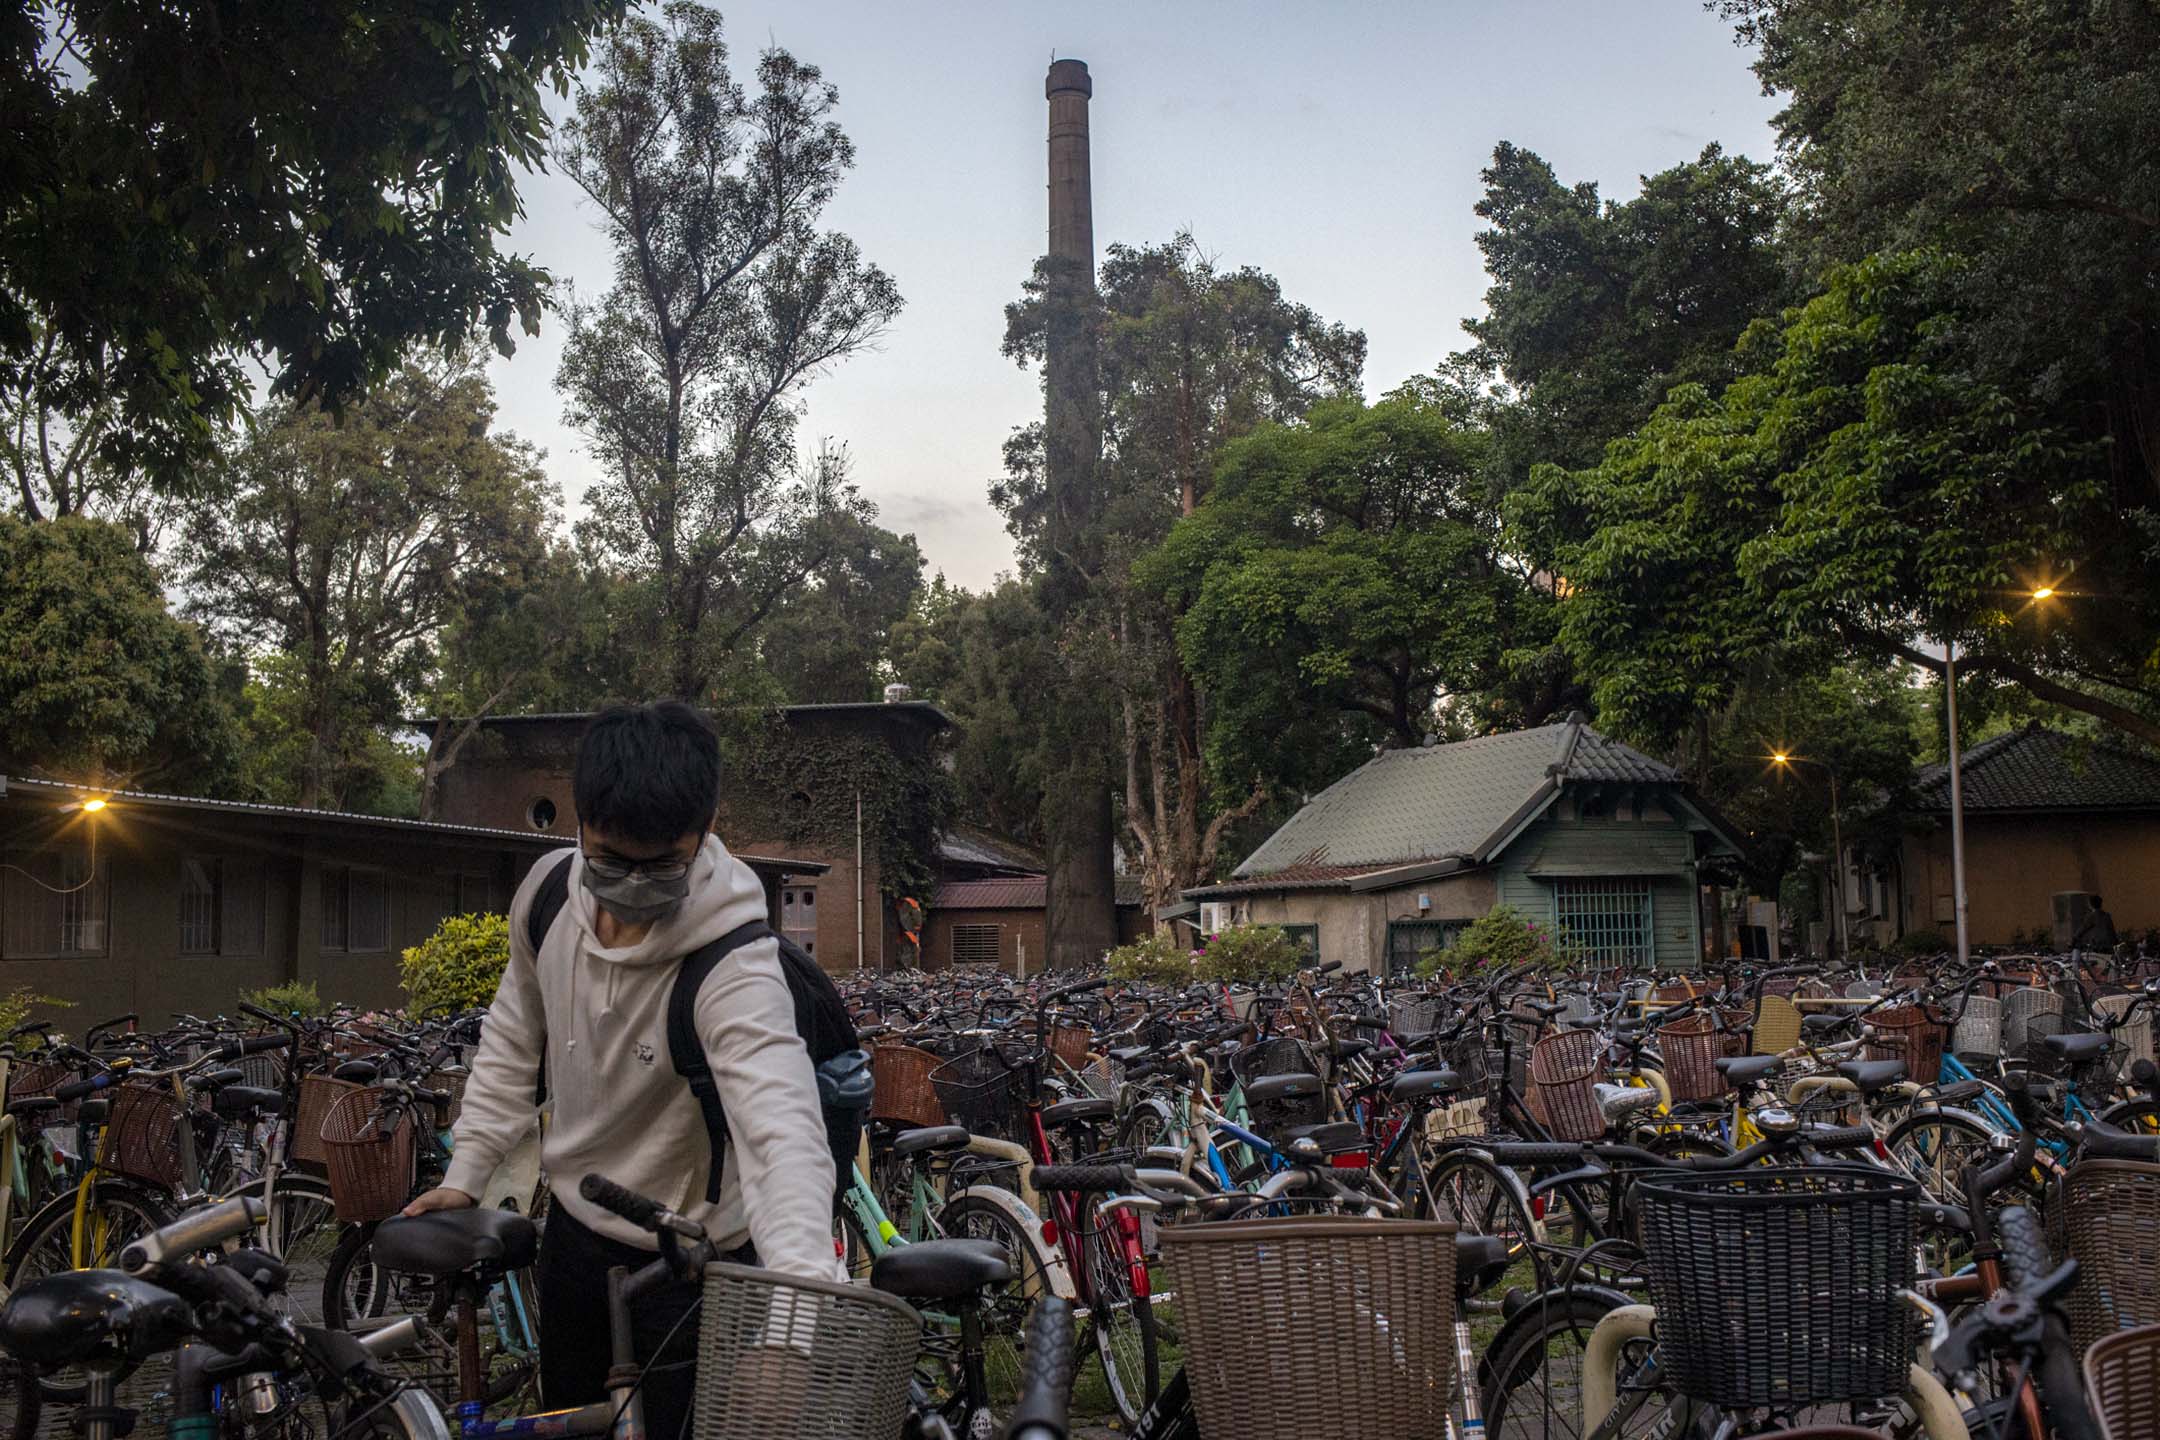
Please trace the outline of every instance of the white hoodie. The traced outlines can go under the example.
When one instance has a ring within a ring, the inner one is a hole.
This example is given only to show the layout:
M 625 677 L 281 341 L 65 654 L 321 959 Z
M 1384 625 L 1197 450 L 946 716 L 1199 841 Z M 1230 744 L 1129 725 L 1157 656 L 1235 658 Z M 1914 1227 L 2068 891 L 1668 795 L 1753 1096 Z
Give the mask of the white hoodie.
M 752 1240 L 764 1267 L 809 1278 L 841 1279 L 830 1230 L 834 1174 L 811 1061 L 795 1027 L 793 1001 L 772 939 L 737 947 L 711 971 L 699 994 L 695 1018 L 728 1120 L 730 1135 L 718 1205 L 705 1203 L 710 1150 L 698 1104 L 670 1062 L 666 1034 L 667 1000 L 682 956 L 768 912 L 757 876 L 710 835 L 693 862 L 685 902 L 637 944 L 606 949 L 594 933 L 595 902 L 582 883 L 582 860 L 573 848 L 535 864 L 509 910 L 510 959 L 486 1020 L 465 1092 L 445 1185 L 478 1197 L 498 1164 L 533 1124 L 542 1045 L 553 1108 L 541 1155 L 553 1184 L 553 1201 L 598 1233 L 652 1250 L 653 1236 L 582 1200 L 577 1183 L 593 1171 L 698 1220 L 724 1250 Z M 536 958 L 527 940 L 527 918 L 536 889 L 564 852 L 570 854 L 567 900 Z

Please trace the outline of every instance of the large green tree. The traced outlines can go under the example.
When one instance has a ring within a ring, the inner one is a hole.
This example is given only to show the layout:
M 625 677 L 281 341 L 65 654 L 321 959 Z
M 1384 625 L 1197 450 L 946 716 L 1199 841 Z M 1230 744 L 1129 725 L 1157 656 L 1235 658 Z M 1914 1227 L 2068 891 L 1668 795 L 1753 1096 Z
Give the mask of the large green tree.
M 539 159 L 547 126 L 543 89 L 566 84 L 594 35 L 626 9 L 621 0 L 220 0 L 171 6 L 131 0 L 60 0 L 16 7 L 0 23 L 0 64 L 8 142 L 0 147 L 0 404 L 9 436 L 35 431 L 46 446 L 37 464 L 13 466 L 19 505 L 63 514 L 79 481 L 44 458 L 75 451 L 113 472 L 143 468 L 172 481 L 194 473 L 219 428 L 246 406 L 254 359 L 270 359 L 272 394 L 300 404 L 340 404 L 398 366 L 412 344 L 456 345 L 484 334 L 507 353 L 514 326 L 535 329 L 548 277 L 498 245 L 519 212 L 518 171 Z
M 1062 763 L 1083 768 L 1088 786 L 1113 777 L 1119 782 L 1122 839 L 1154 905 L 1211 876 L 1224 825 L 1205 771 L 1201 696 L 1174 645 L 1175 614 L 1156 593 L 1132 582 L 1133 561 L 1162 541 L 1177 520 L 1202 505 L 1222 445 L 1264 422 L 1294 419 L 1318 399 L 1356 392 L 1365 338 L 1284 297 L 1276 280 L 1255 268 L 1222 268 L 1186 234 L 1160 246 L 1110 246 L 1084 311 L 1077 317 L 1097 388 L 1086 408 L 1101 419 L 1099 459 L 1074 471 L 1081 493 L 1051 485 L 1043 426 L 1022 428 L 1007 445 L 1006 474 L 992 489 L 1030 574 L 1049 582 L 1069 677 L 1046 721 L 1046 744 Z M 1053 273 L 1042 269 L 1007 314 L 1006 353 L 1024 365 L 1046 359 L 1056 325 L 1066 323 Z M 1266 800 L 1267 776 L 1249 775 L 1228 808 L 1248 815 Z M 1053 797 L 1079 787 L 1077 782 L 1053 786 Z
M 813 521 L 817 547 L 825 557 L 804 585 L 784 597 L 760 632 L 761 661 L 793 704 L 875 701 L 886 678 L 884 664 L 895 625 L 911 615 L 922 587 L 923 557 L 914 536 L 896 533 L 843 511 Z
M 217 794 L 236 780 L 242 747 L 228 688 L 195 628 L 168 611 L 162 578 L 120 527 L 78 516 L 40 524 L 0 517 L 0 772 L 198 794 Z
M 1752 334 L 1741 355 L 1751 371 L 1716 397 L 1700 386 L 1681 387 L 1639 432 L 1612 445 L 1594 470 L 1544 472 L 1514 508 L 1564 509 L 1582 519 L 1584 537 L 1554 557 L 1574 591 L 1563 607 L 1563 642 L 1594 683 L 1599 711 L 1624 727 L 1664 735 L 1729 703 L 1751 667 L 1793 647 L 1827 645 L 1940 670 L 1937 642 L 1955 642 L 1965 669 L 2014 680 L 2034 694 L 2160 744 L 2159 705 L 2136 645 L 2117 645 L 2107 619 L 2034 599 L 2111 519 L 2104 455 L 2051 412 L 1999 387 L 1974 365 L 1958 314 L 1964 266 L 1936 253 L 1915 253 L 1833 270 L 1823 294 Z
M 543 558 L 554 498 L 531 447 L 491 428 L 495 402 L 478 369 L 455 362 L 405 368 L 339 421 L 316 406 L 280 408 L 229 458 L 220 494 L 191 512 L 183 545 L 192 607 L 243 653 L 283 650 L 298 672 L 283 683 L 297 696 L 291 710 L 305 741 L 289 799 L 306 806 L 343 804 L 334 780 L 357 732 L 391 721 L 424 692 L 442 631 L 468 607 L 484 607 L 523 587 L 525 569 Z
M 1499 716 L 1489 710 L 1494 684 L 1526 637 L 1540 647 L 1550 636 L 1552 601 L 1502 552 L 1499 517 L 1482 480 L 1486 435 L 1456 423 L 1445 405 L 1405 391 L 1369 406 L 1353 397 L 1319 402 L 1296 424 L 1269 424 L 1224 447 L 1206 503 L 1179 524 L 1137 572 L 1178 611 L 1178 652 L 1209 700 L 1205 739 L 1209 771 L 1221 798 L 1242 792 L 1256 773 L 1290 788 L 1320 789 L 1376 744 L 1411 747 L 1435 730 L 1488 726 L 1500 720 L 1541 723 L 1550 712 Z
M 649 624 L 622 639 L 656 656 L 661 686 L 683 698 L 709 701 L 715 678 L 753 649 L 757 627 L 830 556 L 835 514 L 867 521 L 872 512 L 848 480 L 845 453 L 829 449 L 800 458 L 795 441 L 803 390 L 814 377 L 871 343 L 902 306 L 896 286 L 845 235 L 818 227 L 854 152 L 834 118 L 838 91 L 814 68 L 775 48 L 758 57 L 755 94 L 732 77 L 718 12 L 677 0 L 656 20 L 633 16 L 604 43 L 555 151 L 559 164 L 593 203 L 614 256 L 614 282 L 601 296 L 574 306 L 557 385 L 600 470 L 580 533 L 645 588 Z

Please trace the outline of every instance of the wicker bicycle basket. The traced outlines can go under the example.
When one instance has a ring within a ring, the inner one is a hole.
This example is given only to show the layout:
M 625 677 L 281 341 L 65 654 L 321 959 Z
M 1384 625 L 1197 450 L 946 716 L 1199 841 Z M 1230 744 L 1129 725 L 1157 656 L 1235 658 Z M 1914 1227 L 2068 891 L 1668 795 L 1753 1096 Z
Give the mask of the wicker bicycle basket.
M 716 1263 L 705 1268 L 692 1440 L 797 1440 L 827 1440 L 831 1437 L 888 1437 L 900 1433 L 906 1415 L 909 1379 L 921 1344 L 921 1317 L 903 1301 L 867 1288 L 786 1277 L 765 1269 Z
M 1720 1098 L 1729 1092 L 1730 1085 L 1714 1063 L 1727 1054 L 1727 1037 L 1719 1031 L 1711 1015 L 1692 1015 L 1665 1025 L 1658 1032 L 1659 1050 L 1667 1083 L 1674 1101 L 1697 1102 Z
M 1075 1024 L 1058 1024 L 1048 1027 L 1047 1038 L 1050 1053 L 1076 1072 L 1087 1065 L 1095 1034 L 1090 1026 Z
M 1023 1076 L 992 1049 L 979 1049 L 942 1062 L 931 1072 L 930 1081 L 949 1123 L 960 1125 L 975 1135 L 1012 1139 L 1019 1133 Z
M 939 1126 L 947 1123 L 946 1114 L 931 1083 L 931 1075 L 944 1061 L 930 1051 L 900 1043 L 877 1044 L 872 1051 L 873 1096 L 872 1118 L 909 1128 Z
M 1922 1086 L 1935 1083 L 1941 1072 L 1942 1054 L 1949 1030 L 1938 1013 L 1923 1005 L 1888 1007 L 1869 1016 L 1865 1054 L 1869 1060 L 1899 1060 L 1905 1063 L 1907 1079 Z
M 12 1062 L 8 1070 L 5 1095 L 8 1102 L 50 1096 L 55 1088 L 75 1078 L 77 1074 L 71 1066 L 26 1060 Z M 68 1102 L 57 1109 L 18 1118 L 18 1124 L 27 1136 L 37 1134 L 48 1126 L 73 1123 L 77 1117 L 79 1102 Z
M 2086 1354 L 2083 1367 L 2095 1417 L 2105 1440 L 2152 1440 L 2160 1435 L 2160 1323 L 2112 1335 L 2094 1345 Z
M 1910 1314 L 1897 1295 L 1912 1280 L 1914 1216 L 1919 1190 L 1911 1181 L 1867 1167 L 1808 1166 L 1645 1178 L 1637 1188 L 1651 1294 L 1657 1310 L 1662 1353 L 1676 1388 L 1693 1399 L 1729 1408 L 1794 1406 L 1868 1400 L 1901 1394 L 1914 1348 Z
M 186 1113 L 167 1087 L 148 1084 L 122 1084 L 110 1092 L 110 1109 L 100 1143 L 97 1161 L 99 1168 L 163 1189 L 178 1187 L 182 1178 L 180 1128 L 186 1121 Z
M 326 1169 L 325 1148 L 322 1138 L 323 1123 L 333 1105 L 346 1094 L 365 1088 L 357 1083 L 338 1080 L 324 1074 L 307 1074 L 301 1079 L 290 1143 L 291 1157 L 296 1164 L 315 1173 L 321 1173 Z
M 2052 1245 L 2059 1257 L 2077 1260 L 2080 1269 L 2067 1303 L 2073 1339 L 2081 1351 L 2118 1330 L 2160 1324 L 2160 1164 L 2121 1160 L 2092 1160 L 2073 1165 L 2047 1209 L 2053 1228 Z
M 1606 1130 L 1604 1116 L 1594 1090 L 1603 1066 L 1603 1040 L 1596 1030 L 1558 1032 L 1539 1041 L 1532 1050 L 1529 1065 L 1530 1086 L 1526 1098 L 1532 1110 L 1557 1140 L 1582 1141 L 1601 1138 Z
M 368 1086 L 340 1097 L 329 1109 L 320 1131 L 336 1215 L 341 1222 L 362 1224 L 384 1219 L 402 1207 L 410 1196 L 414 1177 L 414 1125 L 411 1113 L 403 1106 L 385 1107 L 386 1091 Z
M 1436 1222 L 1302 1217 L 1166 1227 L 1161 1233 L 1163 1263 L 1178 1296 L 1186 1372 L 1201 1433 L 1253 1440 L 1308 1440 L 1315 1436 L 1437 1437 L 1447 1433 L 1453 1386 L 1454 1226 Z
M 1427 1034 L 1437 1026 L 1441 1001 L 1438 996 L 1400 993 L 1389 1000 L 1389 1022 L 1391 1030 L 1399 1036 Z

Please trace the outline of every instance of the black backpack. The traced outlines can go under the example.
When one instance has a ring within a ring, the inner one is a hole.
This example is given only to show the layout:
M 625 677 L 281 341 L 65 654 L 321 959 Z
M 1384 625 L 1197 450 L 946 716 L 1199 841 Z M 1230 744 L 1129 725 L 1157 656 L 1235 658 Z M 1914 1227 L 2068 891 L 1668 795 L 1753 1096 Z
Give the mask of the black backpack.
M 816 1069 L 822 1110 L 839 1190 L 848 1186 L 870 1103 L 871 1065 L 836 985 L 811 956 L 785 937 L 778 937 L 779 961 L 793 1000 L 797 1030 Z M 774 935 L 764 921 L 753 921 L 725 934 L 683 958 L 670 992 L 666 1024 L 671 1063 L 698 1101 L 708 1136 L 711 1156 L 706 1189 L 707 1204 L 718 1202 L 724 1153 L 729 1141 L 729 1125 L 695 1023 L 696 996 L 714 967 L 736 948 Z M 568 898 L 570 859 L 566 854 L 543 879 L 528 914 L 527 933 L 535 956 Z

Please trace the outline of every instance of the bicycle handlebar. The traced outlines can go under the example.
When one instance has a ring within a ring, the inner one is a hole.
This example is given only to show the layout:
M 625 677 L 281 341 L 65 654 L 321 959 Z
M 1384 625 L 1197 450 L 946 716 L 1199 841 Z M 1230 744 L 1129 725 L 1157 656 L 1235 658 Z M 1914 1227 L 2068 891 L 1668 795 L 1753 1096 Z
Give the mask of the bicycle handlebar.
M 243 1195 L 193 1211 L 153 1231 L 122 1249 L 120 1267 L 134 1273 L 170 1260 L 186 1258 L 243 1235 L 266 1221 L 268 1211 L 261 1201 Z
M 239 1041 L 228 1043 L 210 1050 L 205 1058 L 224 1060 L 238 1059 L 247 1056 L 290 1047 L 294 1038 L 288 1034 L 277 1034 L 248 1037 Z

